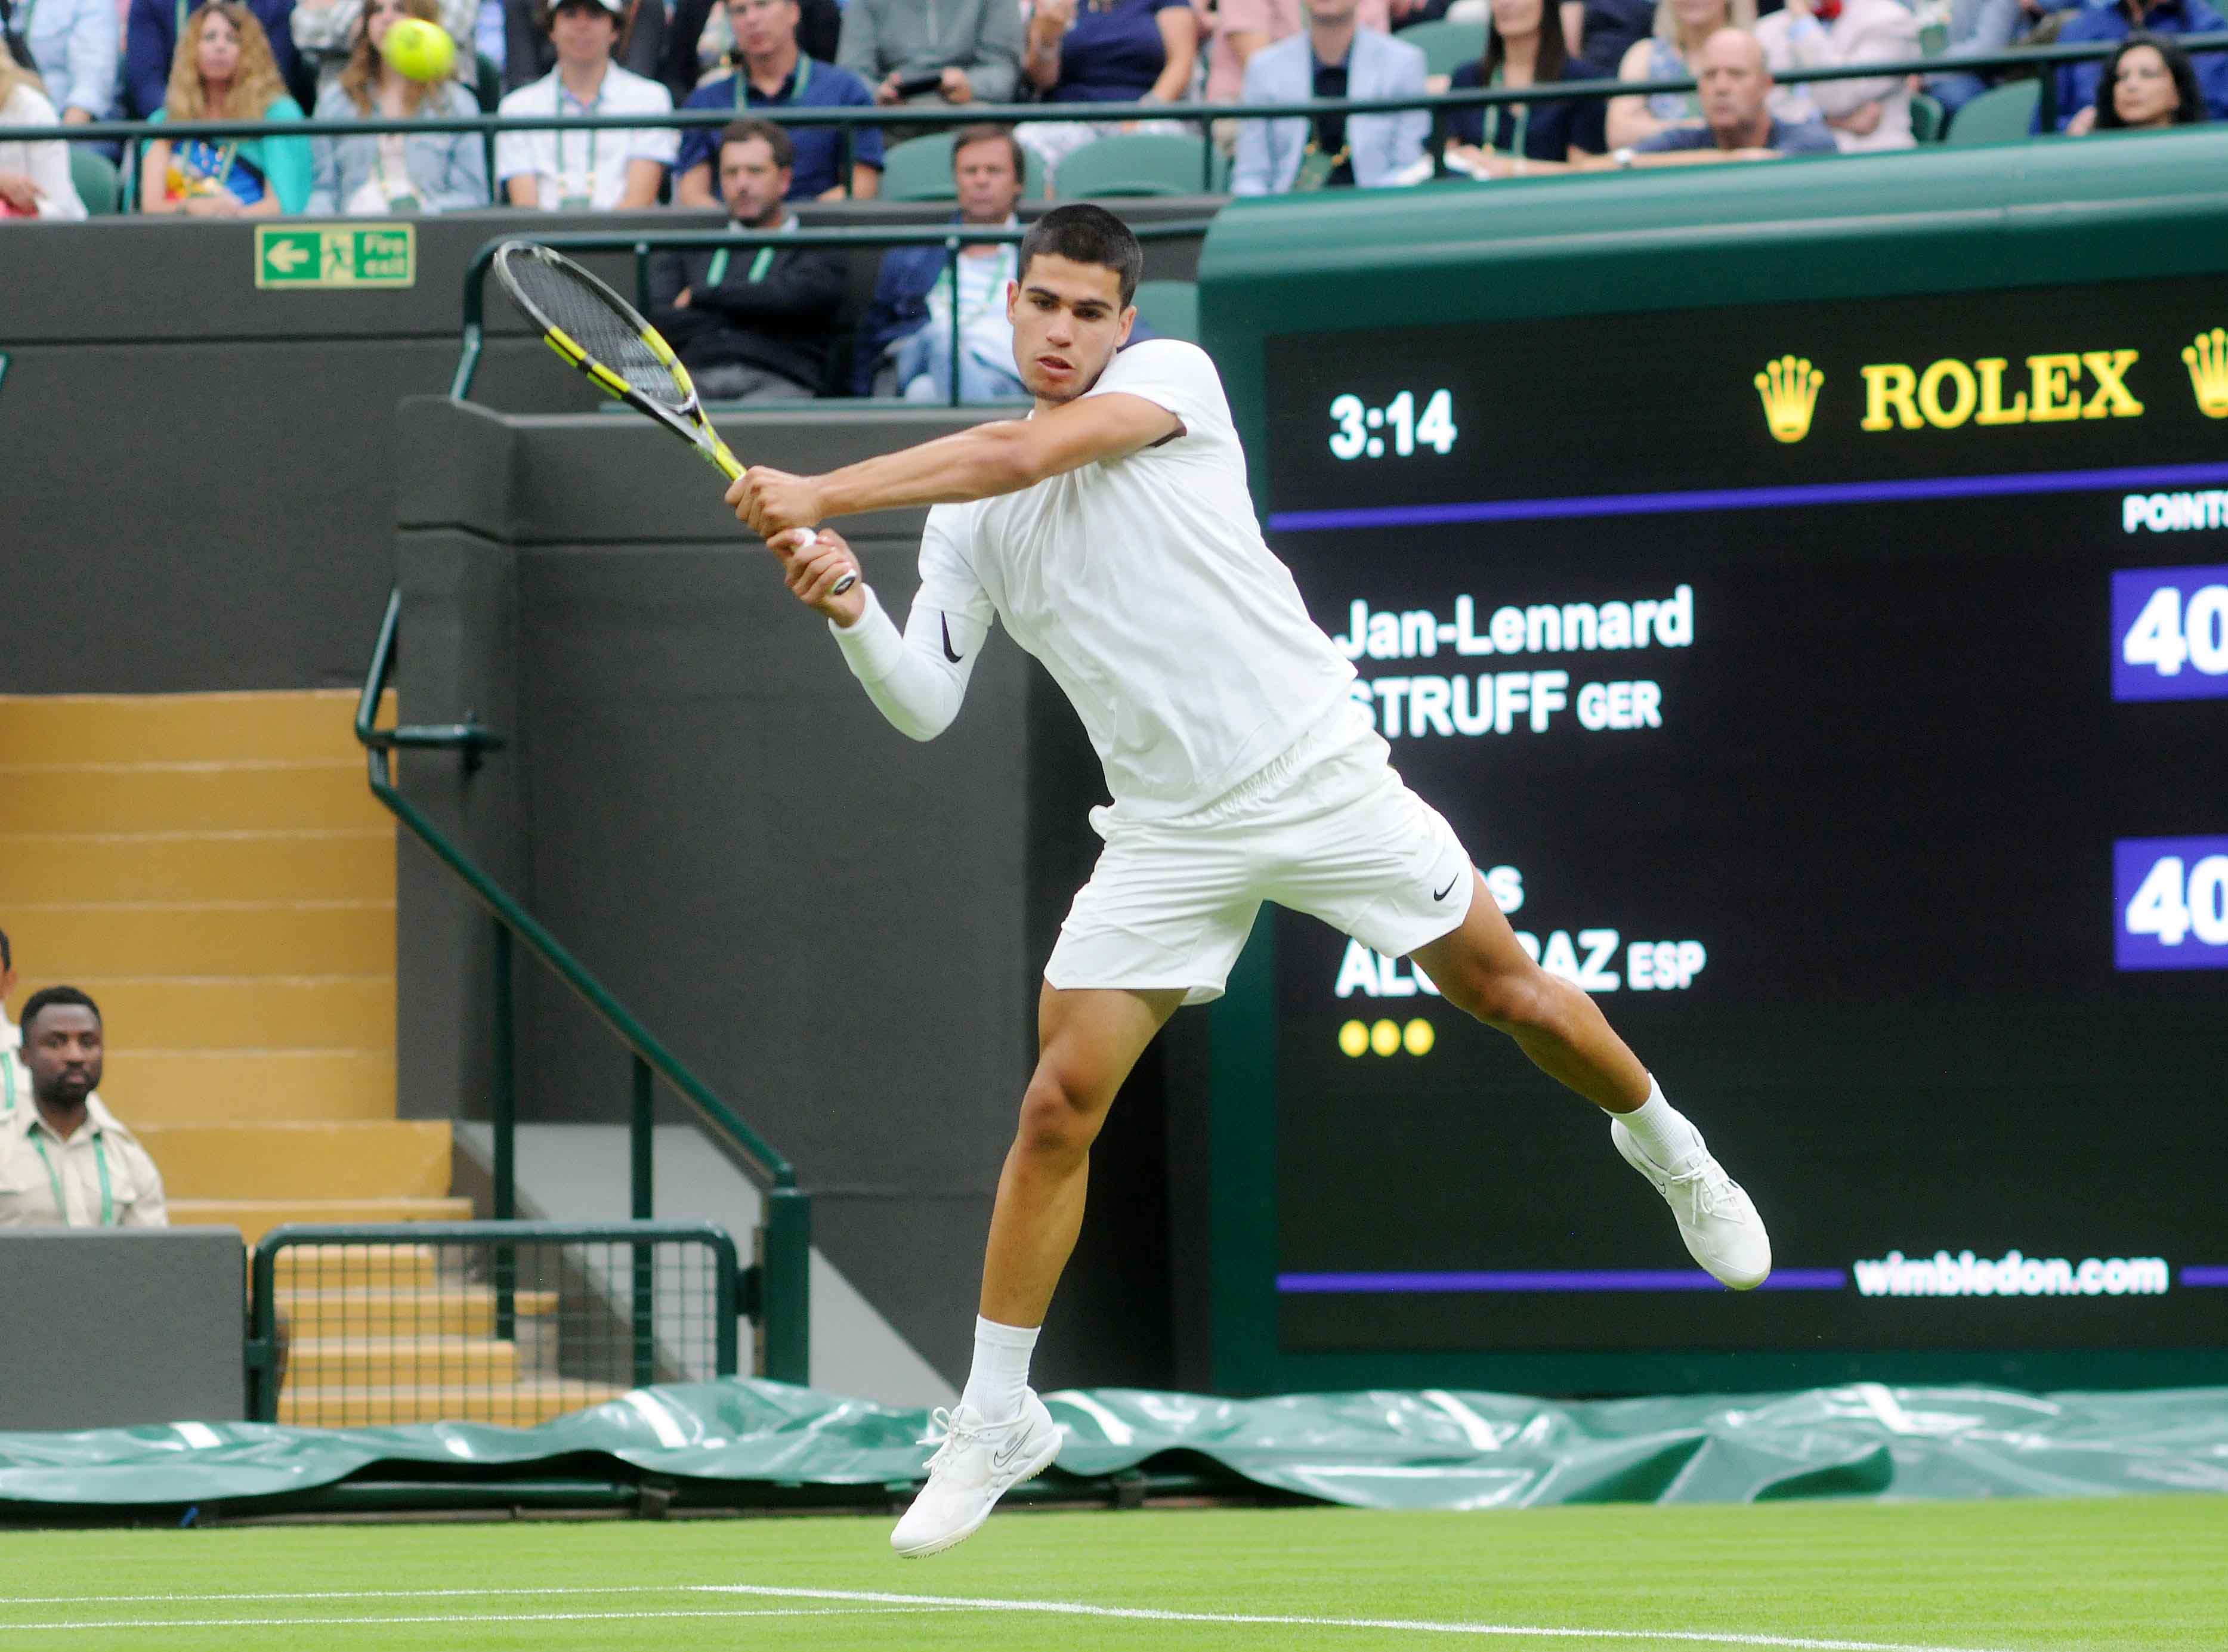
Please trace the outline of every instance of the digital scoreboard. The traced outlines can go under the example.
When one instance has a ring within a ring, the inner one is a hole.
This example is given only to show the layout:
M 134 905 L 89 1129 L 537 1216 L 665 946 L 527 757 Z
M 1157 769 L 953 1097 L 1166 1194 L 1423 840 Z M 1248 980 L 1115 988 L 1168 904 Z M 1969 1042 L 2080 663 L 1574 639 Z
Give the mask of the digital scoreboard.
M 1591 995 L 1754 1196 L 1772 1232 L 1777 1270 L 1763 1291 L 1728 1294 L 1690 1265 L 1661 1200 L 1611 1151 L 1605 1119 L 1533 1071 L 1509 1041 L 1444 1006 L 1418 971 L 1291 913 L 1274 914 L 1273 1335 L 1277 1356 L 1462 1354 L 2197 1348 L 2228 1347 L 2228 1220 L 2218 1167 L 2228 1075 L 2228 279 L 2202 278 L 1904 298 L 1879 304 L 1797 303 L 1267 336 L 1258 491 L 1270 541 L 1341 650 L 1404 778 L 1449 817 L 1527 952 Z

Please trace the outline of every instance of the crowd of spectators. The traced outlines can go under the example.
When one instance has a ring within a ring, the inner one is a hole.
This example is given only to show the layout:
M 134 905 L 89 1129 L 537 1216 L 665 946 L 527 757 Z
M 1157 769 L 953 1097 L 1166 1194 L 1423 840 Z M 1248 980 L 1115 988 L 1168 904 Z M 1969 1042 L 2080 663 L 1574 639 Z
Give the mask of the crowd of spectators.
M 194 216 L 435 212 L 490 203 L 565 211 L 735 205 L 719 157 L 719 126 L 661 125 L 675 108 L 761 118 L 791 109 L 1043 102 L 1073 116 L 1016 126 L 1022 173 L 1050 188 L 1067 156 L 1109 133 L 1198 131 L 1151 112 L 1156 104 L 1412 97 L 1448 88 L 1521 91 L 1576 80 L 1696 80 L 1699 89 L 1376 114 L 1218 120 L 1211 124 L 1239 195 L 1405 183 L 1448 171 L 1477 177 L 1639 163 L 1645 155 L 1734 158 L 1908 147 L 1918 96 L 1953 111 L 2007 74 L 1962 66 L 2020 44 L 2114 44 L 2111 56 L 2047 69 L 2058 128 L 2071 135 L 2228 118 L 2228 53 L 2184 54 L 2181 37 L 2228 30 L 2227 0 L 0 0 L 0 125 L 37 127 L 108 118 L 299 120 L 306 103 L 321 121 L 461 118 L 496 98 L 505 116 L 643 115 L 642 127 L 463 133 L 149 140 L 138 148 L 138 209 Z M 787 200 L 874 196 L 887 160 L 883 129 L 785 125 Z M 64 144 L 0 143 L 0 216 L 84 216 Z M 389 69 L 378 49 L 394 21 L 434 22 L 460 43 L 455 81 L 427 87 Z M 1483 53 L 1442 75 L 1400 29 L 1446 18 L 1485 24 Z M 1768 124 L 1735 123 L 1757 142 L 1730 143 L 1700 85 L 1707 67 L 1725 83 L 1727 111 L 1758 80 L 1767 87 Z M 1789 72 L 1915 61 L 1932 53 L 1940 71 L 1787 83 Z

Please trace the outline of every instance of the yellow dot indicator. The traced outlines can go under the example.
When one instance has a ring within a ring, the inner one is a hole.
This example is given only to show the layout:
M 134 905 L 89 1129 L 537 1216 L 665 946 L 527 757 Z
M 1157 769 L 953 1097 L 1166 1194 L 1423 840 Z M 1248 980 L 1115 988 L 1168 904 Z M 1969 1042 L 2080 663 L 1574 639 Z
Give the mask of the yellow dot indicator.
M 1377 1021 L 1370 1030 L 1370 1047 L 1378 1055 L 1387 1057 L 1393 1055 L 1400 1048 L 1401 1033 L 1399 1024 L 1388 1019 Z
M 1431 1021 L 1418 1018 L 1408 1022 L 1403 1032 L 1403 1045 L 1410 1054 L 1420 1057 L 1428 1053 L 1435 1044 L 1435 1032 Z
M 1369 1029 L 1365 1023 L 1358 1020 L 1351 1020 L 1341 1025 L 1337 1035 L 1339 1048 L 1348 1057 L 1360 1057 L 1367 1053 L 1370 1043 Z

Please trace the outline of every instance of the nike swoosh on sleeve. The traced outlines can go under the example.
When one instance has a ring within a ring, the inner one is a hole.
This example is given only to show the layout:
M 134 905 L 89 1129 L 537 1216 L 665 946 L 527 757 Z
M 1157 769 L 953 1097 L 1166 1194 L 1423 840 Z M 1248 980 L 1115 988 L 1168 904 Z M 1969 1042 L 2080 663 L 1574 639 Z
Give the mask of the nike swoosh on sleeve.
M 942 629 L 942 638 L 944 653 L 950 663 L 957 663 L 963 661 L 964 656 L 953 649 L 949 627 L 948 616 L 940 616 Z

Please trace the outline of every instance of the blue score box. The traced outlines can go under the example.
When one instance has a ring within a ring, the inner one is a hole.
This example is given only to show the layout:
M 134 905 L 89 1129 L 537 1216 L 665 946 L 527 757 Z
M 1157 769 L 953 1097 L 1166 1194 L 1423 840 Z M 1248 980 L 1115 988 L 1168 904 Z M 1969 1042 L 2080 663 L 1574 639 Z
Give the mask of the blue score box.
M 2114 844 L 2115 962 L 2119 971 L 2228 969 L 2228 836 L 2122 839 Z
M 2112 697 L 2120 701 L 2228 698 L 2228 566 L 2199 566 L 2120 570 L 2111 573 Z

